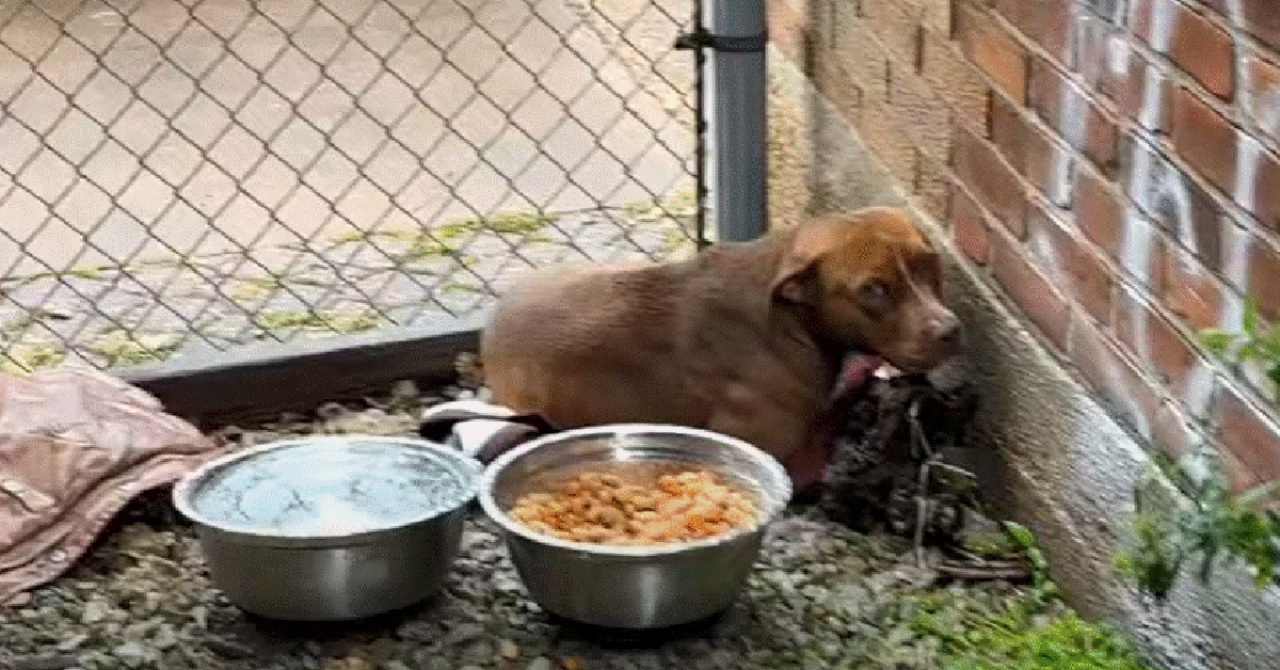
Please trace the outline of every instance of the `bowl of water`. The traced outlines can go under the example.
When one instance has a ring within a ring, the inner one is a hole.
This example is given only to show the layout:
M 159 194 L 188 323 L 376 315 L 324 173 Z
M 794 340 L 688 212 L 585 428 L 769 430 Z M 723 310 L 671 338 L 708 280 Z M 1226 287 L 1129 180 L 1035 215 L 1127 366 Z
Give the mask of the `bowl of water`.
M 483 469 L 479 462 L 452 449 L 423 440 L 372 436 L 325 436 L 286 440 L 237 452 L 212 461 L 183 478 L 172 491 L 176 508 L 195 525 L 213 582 L 232 603 L 253 614 L 276 619 L 300 621 L 335 621 L 359 619 L 406 608 L 438 592 L 459 550 L 466 507 L 476 496 Z

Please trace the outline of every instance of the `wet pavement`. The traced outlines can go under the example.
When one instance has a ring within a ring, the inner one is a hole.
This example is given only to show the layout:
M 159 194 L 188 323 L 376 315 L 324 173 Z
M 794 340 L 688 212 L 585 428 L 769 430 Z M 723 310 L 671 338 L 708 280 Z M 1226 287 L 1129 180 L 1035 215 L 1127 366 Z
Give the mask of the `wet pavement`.
M 192 341 L 222 349 L 252 339 L 291 337 L 293 332 L 347 331 L 471 309 L 511 276 L 535 264 L 665 253 L 677 249 L 687 224 L 693 150 L 690 54 L 670 49 L 690 9 L 670 0 L 329 0 L 167 2 L 162 0 L 42 0 L 0 6 L 0 210 L 0 354 L 34 363 L 60 357 L 70 347 L 97 363 L 128 363 L 166 353 Z

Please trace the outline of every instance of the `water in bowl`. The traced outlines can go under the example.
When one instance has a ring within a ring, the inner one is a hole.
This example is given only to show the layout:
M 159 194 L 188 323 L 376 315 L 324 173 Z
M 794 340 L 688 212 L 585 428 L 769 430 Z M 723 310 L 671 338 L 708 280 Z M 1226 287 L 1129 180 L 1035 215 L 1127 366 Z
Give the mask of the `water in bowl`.
M 370 440 L 358 441 L 302 443 L 268 451 L 221 467 L 201 482 L 192 495 L 192 505 L 197 514 L 225 530 L 291 537 L 325 537 L 340 536 L 406 525 L 455 508 L 471 494 L 467 476 L 440 454 L 403 443 Z

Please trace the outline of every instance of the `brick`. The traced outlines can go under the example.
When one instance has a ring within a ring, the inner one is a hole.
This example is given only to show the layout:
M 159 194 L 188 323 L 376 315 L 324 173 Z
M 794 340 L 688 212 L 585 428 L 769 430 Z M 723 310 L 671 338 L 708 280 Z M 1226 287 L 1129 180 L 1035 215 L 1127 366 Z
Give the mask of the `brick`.
M 1126 288 L 1121 291 L 1118 303 L 1115 328 L 1117 336 L 1132 352 L 1135 359 L 1144 365 L 1148 371 L 1159 375 L 1169 386 L 1180 388 L 1185 384 L 1189 373 L 1198 360 L 1198 355 L 1194 347 L 1184 338 L 1171 320 L 1157 311 L 1145 298 Z
M 1229 101 L 1234 93 L 1235 62 L 1234 41 L 1221 22 L 1221 18 L 1212 20 L 1176 0 L 1146 0 L 1135 5 L 1132 25 L 1134 34 L 1156 51 L 1167 55 L 1184 71 L 1215 95 Z
M 1151 440 L 1154 445 L 1175 459 L 1179 459 L 1192 453 L 1205 441 L 1188 419 L 1177 403 L 1171 400 L 1165 400 L 1157 412 L 1155 423 L 1153 424 Z
M 1242 203 L 1265 226 L 1275 231 L 1280 231 L 1280 160 L 1273 154 L 1258 146 L 1253 138 L 1244 138 L 1258 149 L 1255 153 L 1257 162 L 1253 168 L 1255 173 L 1252 203 Z
M 1216 327 L 1220 324 L 1226 303 L 1227 287 L 1186 250 L 1175 245 L 1166 245 L 1162 250 L 1164 255 L 1161 266 L 1163 277 L 1159 293 L 1162 301 L 1172 314 L 1179 318 L 1195 331 Z
M 1280 250 L 1255 235 L 1251 235 L 1249 257 L 1249 273 L 1248 295 L 1255 299 L 1261 312 L 1269 318 L 1280 318 Z
M 1274 0 L 1240 0 L 1245 25 L 1248 31 L 1262 41 L 1276 49 L 1280 49 L 1280 13 L 1277 9 Z
M 897 124 L 893 121 L 893 111 L 886 105 L 864 106 L 857 123 L 861 136 L 871 150 L 900 183 L 909 187 L 914 181 L 916 170 L 916 150 L 910 136 Z
M 1153 444 L 1174 458 L 1180 459 L 1194 453 L 1208 441 L 1204 434 L 1190 421 L 1175 401 L 1166 400 L 1157 415 L 1152 437 Z M 1228 453 L 1219 450 L 1217 455 L 1224 470 L 1224 474 L 1235 492 L 1243 492 L 1263 483 L 1253 472 Z
M 888 86 L 888 61 L 882 48 L 872 34 L 864 20 L 845 10 L 837 12 L 832 31 L 832 45 L 829 57 L 818 59 L 819 68 L 831 68 L 826 71 L 827 76 L 848 78 L 859 88 L 862 104 L 870 106 L 881 104 L 887 100 Z
M 848 125 L 852 126 L 860 116 L 864 101 L 864 91 L 846 64 L 834 58 L 829 59 L 823 58 L 816 62 L 812 78 L 816 88 L 831 103 Z M 884 104 L 882 98 L 879 104 Z
M 1123 166 L 1121 172 L 1126 194 L 1135 202 L 1141 212 L 1155 221 L 1172 239 L 1193 252 L 1211 270 L 1220 271 L 1222 266 L 1222 229 L 1224 212 L 1215 200 L 1194 180 L 1145 141 L 1129 136 L 1122 141 Z
M 1215 22 L 1181 5 L 1177 5 L 1175 24 L 1169 49 L 1171 59 L 1213 94 L 1224 100 L 1230 101 L 1234 93 L 1235 75 L 1234 41 L 1228 32 Z
M 990 211 L 1014 235 L 1021 239 L 1024 232 L 1026 205 L 1026 196 L 1017 173 L 999 154 L 991 143 L 962 128 L 957 128 L 952 161 L 953 169 L 958 179 L 972 189 L 980 203 Z
M 945 103 L 952 111 L 956 119 L 970 128 L 985 131 L 987 127 L 987 116 L 991 94 L 990 89 L 973 67 L 969 65 L 955 46 L 945 38 L 926 30 L 923 35 L 921 74 L 932 90 L 938 93 Z
M 1070 80 L 1052 64 L 1042 58 L 1032 58 L 1028 97 L 1028 106 L 1036 110 L 1045 123 L 1056 130 L 1070 146 L 1083 153 L 1105 170 L 1115 163 L 1118 134 L 1115 121 L 1091 98 L 1091 94 Z
M 1226 450 L 1248 468 L 1263 482 L 1273 482 L 1280 478 L 1280 426 L 1241 392 L 1229 385 L 1223 384 L 1218 388 L 1215 416 L 1221 441 Z
M 1245 113 L 1261 132 L 1276 141 L 1280 142 L 1280 66 L 1255 54 L 1247 58 L 1242 75 L 1244 79 L 1243 85 L 1249 94 L 1246 99 L 1250 102 L 1244 109 Z
M 953 238 L 964 255 L 979 265 L 986 265 L 990 259 L 990 242 L 984 215 L 978 205 L 962 189 L 954 188 L 951 192 L 949 219 Z
M 924 13 L 923 26 L 927 29 L 942 34 L 950 35 L 952 20 L 952 0 L 921 0 Z
M 898 65 L 890 64 L 891 79 L 889 93 L 889 103 L 894 113 L 895 121 L 915 139 L 919 148 L 936 160 L 944 162 L 949 154 L 951 139 L 951 112 L 941 98 L 929 88 L 928 83 L 914 71 Z
M 896 2 L 868 2 L 861 5 L 862 13 L 873 33 L 877 36 L 892 59 L 902 64 L 910 65 L 912 69 L 916 69 L 920 51 L 921 27 L 924 12 L 922 7 L 911 0 L 900 0 Z
M 1033 122 L 1002 98 L 993 98 L 991 116 L 991 138 L 1000 151 L 1015 169 L 1024 176 L 1055 205 L 1067 206 L 1070 193 L 1071 157 L 1067 150 Z
M 1231 193 L 1234 188 L 1237 148 L 1235 127 L 1225 118 L 1185 87 L 1179 87 L 1173 94 L 1173 116 L 1171 127 L 1173 142 L 1179 154 L 1185 158 L 1195 170 L 1224 192 Z
M 1156 25 L 1166 25 L 1167 21 L 1157 21 L 1156 17 L 1160 15 L 1167 15 L 1175 9 L 1176 0 L 1137 0 L 1130 5 L 1129 27 L 1133 34 L 1158 52 L 1167 53 L 1169 36 L 1167 32 L 1157 34 Z
M 1122 198 L 1111 185 L 1091 170 L 1080 169 L 1076 170 L 1072 201 L 1077 225 L 1087 238 L 1114 258 L 1118 258 L 1121 233 L 1126 219 L 1125 206 Z
M 965 3 L 955 15 L 956 38 L 965 54 L 977 67 L 988 75 L 1005 94 L 1020 103 L 1026 99 L 1027 81 L 1027 52 L 1006 30 L 984 13 Z
M 951 189 L 945 162 L 938 159 L 917 149 L 915 162 L 916 170 L 913 191 L 919 205 L 927 215 L 937 220 L 944 220 L 948 212 L 949 193 Z
M 1118 40 L 1124 33 L 1111 23 L 1091 13 L 1082 12 L 1077 15 L 1075 23 L 1076 45 L 1074 52 L 1075 58 L 1066 64 L 1075 71 L 1080 73 L 1089 87 L 1097 87 L 1106 80 L 1114 68 L 1114 61 L 1110 53 L 1110 46 L 1113 40 Z
M 1089 243 L 1072 232 L 1069 227 L 1043 207 L 1034 207 L 1028 217 L 1028 249 L 1054 282 L 1059 287 L 1092 317 L 1102 323 L 1109 323 L 1112 306 L 1112 295 L 1115 274 Z
M 994 9 L 1005 17 L 1022 33 L 1028 38 L 1039 45 L 1060 62 L 1069 63 L 1073 60 L 1072 47 L 1074 40 L 1074 11 L 1076 7 L 1070 0 L 994 0 Z
M 1103 88 L 1124 117 L 1151 131 L 1166 131 L 1169 123 L 1169 101 L 1173 89 L 1167 68 L 1153 62 L 1137 52 L 1130 52 L 1127 58 L 1128 62 L 1124 74 L 1114 76 Z
M 996 281 L 1010 298 L 1051 343 L 1061 351 L 1066 351 L 1068 329 L 1070 322 L 1070 306 L 1066 299 L 1059 293 L 1048 278 L 1022 253 L 1020 245 L 1003 229 L 995 227 L 991 229 L 991 268 Z
M 1247 467 L 1229 453 L 1220 450 L 1219 454 L 1226 478 L 1232 489 L 1236 494 L 1247 492 L 1267 483 L 1262 480 L 1253 470 Z
M 1073 364 L 1113 416 L 1146 439 L 1150 439 L 1157 414 L 1163 400 L 1161 391 L 1145 378 L 1136 366 L 1130 361 L 1116 342 L 1082 316 L 1077 316 L 1072 324 L 1069 357 Z
M 1123 274 L 1131 281 L 1151 292 L 1158 294 L 1163 290 L 1162 282 L 1164 274 L 1163 268 L 1165 248 L 1173 244 L 1166 239 L 1162 230 L 1136 210 L 1130 209 L 1123 223 L 1123 246 L 1115 259 Z

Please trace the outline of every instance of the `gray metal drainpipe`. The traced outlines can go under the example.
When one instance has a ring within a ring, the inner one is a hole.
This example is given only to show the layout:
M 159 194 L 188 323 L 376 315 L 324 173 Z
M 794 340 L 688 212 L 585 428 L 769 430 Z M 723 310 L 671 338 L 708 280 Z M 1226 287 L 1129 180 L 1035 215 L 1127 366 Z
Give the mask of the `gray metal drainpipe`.
M 767 152 L 766 5 L 765 0 L 697 0 L 702 2 L 708 22 L 708 35 L 704 37 L 710 55 L 709 63 L 712 85 L 704 88 L 706 114 L 708 118 L 709 161 L 706 167 L 714 197 L 713 218 L 717 241 L 747 241 L 763 235 L 767 229 Z

